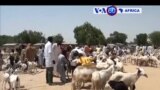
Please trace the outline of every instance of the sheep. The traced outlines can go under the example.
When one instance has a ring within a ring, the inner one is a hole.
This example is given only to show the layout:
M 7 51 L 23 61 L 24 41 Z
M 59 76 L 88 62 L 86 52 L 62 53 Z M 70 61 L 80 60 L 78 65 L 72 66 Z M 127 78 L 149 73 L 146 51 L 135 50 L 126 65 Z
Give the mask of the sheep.
M 112 58 L 110 58 L 102 60 L 97 63 L 96 67 L 100 69 L 105 69 L 109 67 L 109 66 L 114 64 L 115 62 L 116 64 L 116 65 L 115 68 L 116 66 L 116 71 L 120 71 L 124 72 L 123 62 L 120 61 L 120 59 L 116 58 L 112 60 L 110 59 Z M 105 62 L 105 60 L 106 60 L 106 61 Z
M 105 69 L 109 67 L 108 63 L 106 62 L 100 61 L 100 62 L 96 64 L 96 67 L 99 69 Z
M 147 66 L 149 61 L 149 56 L 141 56 L 137 57 L 137 65 L 141 66 L 142 65 L 145 63 L 145 66 Z
M 115 58 L 115 62 L 117 60 L 118 61 L 122 61 L 120 62 L 126 63 L 126 57 L 124 56 L 119 57 L 121 56 L 117 56 L 117 58 Z
M 9 64 L 3 64 L 2 67 L 2 71 L 4 71 L 8 69 L 9 68 Z
M 23 73 L 27 67 L 27 65 L 23 63 L 21 63 L 20 66 L 21 66 L 20 69 Z
M 97 58 L 96 63 L 98 63 L 106 59 L 106 56 L 102 54 L 98 54 L 100 55 L 97 55 Z
M 76 90 L 76 86 L 79 90 L 81 88 L 81 84 L 87 82 L 91 82 L 92 73 L 97 70 L 96 65 L 91 65 L 89 66 L 85 65 L 83 66 L 77 66 L 73 73 L 72 80 L 72 85 L 71 83 L 72 87 L 71 85 L 72 90 Z
M 128 90 L 128 85 L 127 87 L 123 81 L 109 81 L 108 83 L 111 87 L 112 89 L 117 90 Z
M 9 80 L 10 85 L 11 87 L 10 88 L 14 90 L 18 90 L 20 87 L 20 80 L 19 76 L 15 74 L 11 74 Z
M 116 67 L 116 71 L 119 71 L 124 72 L 124 69 L 122 59 L 121 61 L 120 57 L 118 57 L 113 60 L 116 62 L 116 66 L 114 67 Z
M 114 70 L 115 66 L 113 65 L 112 65 L 107 69 L 93 72 L 92 75 L 91 82 L 92 80 L 92 90 L 104 90 L 105 84 L 106 82 L 114 72 Z
M 133 55 L 129 54 L 127 55 L 125 55 L 125 59 L 127 59 L 125 61 L 129 63 L 131 62 L 131 56 Z
M 97 61 L 96 67 L 99 69 L 105 69 L 109 67 L 109 65 L 106 58 L 105 57 L 101 57 L 99 61 L 99 59 L 95 60 Z
M 31 72 L 37 72 L 37 63 L 33 61 L 33 62 L 28 61 L 28 71 Z
M 135 55 L 132 55 L 130 58 L 130 62 L 131 64 L 135 64 L 138 65 L 137 58 L 139 57 Z
M 25 63 L 23 63 L 20 61 L 15 64 L 16 65 L 16 69 L 20 72 L 24 72 L 27 67 L 27 64 Z
M 12 90 L 13 89 L 14 90 L 18 90 L 18 89 L 20 86 L 20 79 L 16 73 L 17 73 L 17 70 L 13 71 L 12 67 L 11 69 L 10 67 L 8 70 L 4 72 L 3 77 L 2 86 L 2 90 L 6 90 L 6 84 L 8 83 L 9 84 L 9 88 Z
M 2 82 L 2 90 L 4 89 L 5 90 L 6 90 L 6 84 L 9 83 L 9 79 L 10 75 L 12 74 L 13 70 L 12 68 L 9 68 L 3 72 Z M 11 84 L 9 84 L 9 85 L 10 85 Z
M 157 55 L 158 60 L 160 60 L 160 52 L 159 55 Z
M 151 62 L 151 66 L 153 66 L 153 62 L 156 66 L 157 68 L 160 64 L 160 62 L 156 56 L 151 55 L 150 57 L 149 55 L 149 61 Z
M 113 60 L 110 58 L 108 58 L 107 61 L 108 65 L 113 65 L 115 62 L 113 58 Z
M 6 90 L 6 85 L 9 81 L 9 73 L 5 73 L 3 74 L 2 83 L 2 90 Z
M 112 81 L 110 80 L 115 81 L 123 81 L 129 88 L 130 86 L 130 90 L 134 90 L 135 89 L 135 85 L 136 81 L 141 77 L 139 76 L 146 76 L 144 77 L 148 78 L 148 76 L 145 72 L 143 68 L 139 67 L 138 67 L 136 72 L 132 73 L 126 73 L 120 72 L 116 72 L 110 77 L 109 81 Z
M 118 58 L 110 58 L 108 59 L 107 60 L 108 64 L 111 65 L 115 64 L 116 70 L 114 71 L 119 71 L 124 72 L 123 62 L 120 62 L 122 61 Z
M 116 66 L 114 67 L 116 67 L 116 71 L 126 72 L 125 71 L 123 66 L 123 62 L 116 62 Z

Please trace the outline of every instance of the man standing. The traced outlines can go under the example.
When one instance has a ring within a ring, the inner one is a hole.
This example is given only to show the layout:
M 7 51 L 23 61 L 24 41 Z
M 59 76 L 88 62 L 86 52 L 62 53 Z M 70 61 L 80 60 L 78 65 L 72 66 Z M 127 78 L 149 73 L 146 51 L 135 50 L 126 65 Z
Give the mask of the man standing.
M 84 51 L 87 57 L 89 55 L 90 47 L 90 45 L 85 45 L 84 47 Z
M 62 50 L 61 54 L 59 54 L 58 58 L 57 67 L 57 71 L 60 75 L 60 79 L 62 83 L 66 83 L 67 82 L 65 73 L 66 69 L 65 71 L 66 67 L 66 64 L 68 67 L 69 63 L 65 56 L 66 55 L 66 51 L 64 50 Z
M 53 65 L 55 62 L 53 60 L 53 56 L 52 58 L 53 52 L 52 46 L 53 38 L 51 37 L 52 36 L 48 37 L 48 41 L 45 45 L 44 52 L 45 61 L 46 71 L 46 83 L 50 85 L 54 84 L 53 83 Z
M 27 60 L 32 62 L 35 61 L 36 51 L 35 47 L 33 47 L 31 43 L 29 43 L 26 49 L 26 56 Z
M 59 42 L 55 43 L 54 43 L 52 47 L 53 47 L 52 52 L 53 50 L 53 60 L 55 61 L 54 70 L 54 75 L 58 77 L 59 77 L 59 73 L 57 71 L 57 67 L 58 57 L 61 52 L 61 43 L 57 43 Z
M 0 51 L 0 72 L 2 70 L 3 60 L 1 50 Z
M 75 61 L 74 63 L 74 61 L 77 57 L 79 53 L 76 48 L 72 50 L 71 51 L 69 55 L 69 59 L 71 67 L 71 72 L 73 76 L 73 72 L 77 65 Z
M 43 61 L 44 63 L 43 59 L 44 61 L 43 56 L 43 50 L 41 45 L 38 50 L 37 57 L 38 55 L 38 63 L 40 68 L 43 68 Z

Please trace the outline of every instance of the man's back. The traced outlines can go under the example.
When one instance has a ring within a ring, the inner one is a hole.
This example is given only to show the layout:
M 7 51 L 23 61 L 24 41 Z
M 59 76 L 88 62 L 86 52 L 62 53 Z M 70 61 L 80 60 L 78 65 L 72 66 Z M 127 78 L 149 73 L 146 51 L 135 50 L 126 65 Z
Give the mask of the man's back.
M 53 57 L 56 62 L 57 62 L 59 54 L 61 53 L 61 49 L 60 45 L 59 45 L 56 43 L 55 42 L 52 46 L 53 50 Z
M 48 42 L 45 44 L 44 53 L 45 58 L 46 62 L 45 60 L 46 66 L 47 67 L 52 67 L 53 65 L 52 60 L 53 58 L 52 57 L 53 53 L 52 48 L 52 44 L 49 42 Z
M 26 58 L 30 61 L 34 61 L 35 56 L 36 52 L 36 49 L 32 47 L 28 47 L 26 50 Z

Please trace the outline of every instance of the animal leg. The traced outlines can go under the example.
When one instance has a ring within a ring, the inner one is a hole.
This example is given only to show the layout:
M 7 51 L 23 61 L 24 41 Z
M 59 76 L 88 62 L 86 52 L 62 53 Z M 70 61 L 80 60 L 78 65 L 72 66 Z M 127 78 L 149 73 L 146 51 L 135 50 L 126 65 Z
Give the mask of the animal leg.
M 16 89 L 19 90 L 20 86 L 20 81 L 19 76 L 16 81 Z
M 82 82 L 80 81 L 78 81 L 77 84 L 77 89 L 80 90 L 82 86 Z
M 3 79 L 2 84 L 2 90 L 4 90 L 4 83 L 5 81 Z
M 130 85 L 130 90 L 135 90 L 136 86 L 135 88 L 135 83 L 134 85 Z
M 76 90 L 76 88 L 75 81 L 72 81 L 71 86 L 71 90 Z

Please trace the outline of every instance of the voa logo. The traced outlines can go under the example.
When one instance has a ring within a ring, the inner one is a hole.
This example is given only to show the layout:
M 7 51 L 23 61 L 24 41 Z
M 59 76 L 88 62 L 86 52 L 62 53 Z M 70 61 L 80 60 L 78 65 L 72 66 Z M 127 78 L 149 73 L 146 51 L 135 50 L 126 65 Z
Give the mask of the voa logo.
M 125 12 L 139 12 L 141 10 L 137 9 L 126 9 Z
M 96 14 L 107 14 L 107 8 L 105 7 L 96 7 L 94 8 L 93 9 L 93 13 Z
M 117 8 L 113 5 L 112 5 L 108 7 L 94 7 L 93 9 L 93 13 L 96 14 L 107 14 L 111 16 L 113 16 L 117 14 Z
M 134 13 L 132 14 L 138 14 L 142 13 L 142 8 L 120 8 L 123 9 L 124 12 L 123 13 L 130 14 Z

